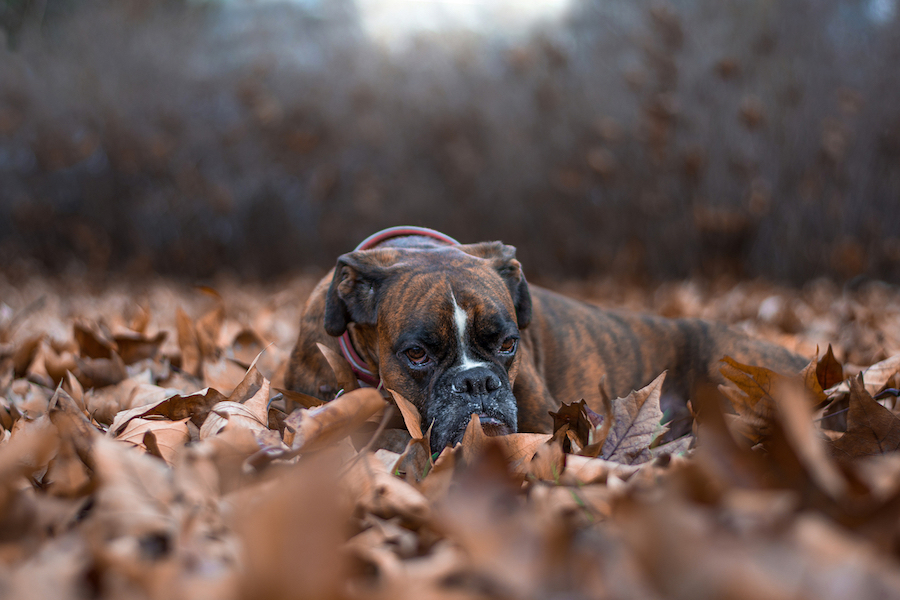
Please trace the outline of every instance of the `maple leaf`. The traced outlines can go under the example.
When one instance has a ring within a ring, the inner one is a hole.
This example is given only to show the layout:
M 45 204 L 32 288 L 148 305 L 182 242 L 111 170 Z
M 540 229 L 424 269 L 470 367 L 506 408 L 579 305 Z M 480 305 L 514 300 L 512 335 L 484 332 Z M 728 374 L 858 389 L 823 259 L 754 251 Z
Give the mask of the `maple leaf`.
M 900 449 L 900 418 L 874 400 L 868 390 L 864 382 L 864 377 L 861 373 L 858 377 L 850 379 L 850 401 L 848 417 L 848 428 L 845 434 L 832 443 L 832 451 L 835 456 L 845 459 L 884 454 Z
M 662 386 L 667 372 L 663 372 L 647 386 L 630 394 L 624 398 L 616 399 L 613 404 L 613 421 L 601 453 L 602 457 L 608 460 L 628 464 L 644 463 L 652 458 L 649 447 L 653 440 L 664 433 L 666 429 L 660 425 L 663 414 L 659 406 Z
M 587 446 L 591 443 L 591 432 L 603 422 L 603 417 L 592 411 L 583 400 L 569 404 L 563 403 L 558 411 L 549 413 L 554 422 L 553 429 L 554 435 L 563 425 L 568 425 L 568 432 L 580 448 Z M 563 445 L 564 450 L 570 451 L 570 442 L 568 436 Z

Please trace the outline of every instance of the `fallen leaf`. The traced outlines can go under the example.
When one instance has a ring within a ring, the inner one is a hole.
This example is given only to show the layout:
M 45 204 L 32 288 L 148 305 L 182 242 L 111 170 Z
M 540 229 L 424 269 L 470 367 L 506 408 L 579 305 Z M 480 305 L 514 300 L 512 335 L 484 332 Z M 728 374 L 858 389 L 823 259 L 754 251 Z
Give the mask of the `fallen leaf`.
M 135 418 L 130 420 L 121 432 L 114 439 L 127 442 L 145 450 L 148 449 L 144 441 L 145 434 L 152 433 L 154 437 L 155 445 L 161 458 L 171 465 L 177 452 L 190 440 L 187 424 L 188 418 L 176 421 L 172 421 L 165 419 L 147 419 Z
M 262 418 L 245 405 L 230 401 L 222 401 L 213 406 L 200 429 L 199 436 L 201 440 L 217 435 L 228 427 L 245 428 L 255 433 L 268 430 L 267 417 Z
M 337 382 L 338 388 L 343 390 L 345 393 L 351 391 L 358 389 L 360 386 L 355 374 L 349 362 L 341 355 L 337 353 L 323 344 L 317 343 L 318 348 L 324 356 L 334 372 Z
M 111 358 L 85 359 L 74 357 L 78 369 L 76 376 L 85 388 L 99 388 L 117 384 L 128 378 L 128 373 L 124 363 L 117 353 L 113 352 Z
M 334 400 L 321 406 L 310 409 L 297 409 L 285 420 L 285 426 L 295 431 L 292 447 L 295 452 L 312 452 L 329 445 L 342 438 L 346 437 L 361 425 L 372 415 L 385 406 L 385 401 L 379 392 L 372 388 L 361 388 L 343 394 Z
M 101 323 L 77 318 L 73 325 L 73 334 L 82 357 L 96 359 L 109 359 L 118 348 L 107 327 Z
M 177 394 L 171 395 L 173 391 L 157 388 L 163 391 L 164 398 L 148 403 L 139 405 L 134 408 L 116 413 L 109 430 L 112 435 L 118 435 L 126 424 L 132 419 L 158 415 L 173 421 L 189 419 L 198 427 L 202 425 L 213 406 L 227 399 L 215 389 L 207 388 L 196 393 L 182 396 Z
M 421 427 L 421 418 L 419 413 L 415 406 L 407 400 L 401 395 L 394 391 L 389 389 L 388 391 L 395 401 L 400 411 L 408 431 L 414 439 L 422 439 L 423 435 Z
M 614 418 L 601 454 L 607 460 L 628 464 L 636 464 L 648 461 L 652 458 L 649 448 L 652 441 L 665 432 L 665 428 L 660 424 L 663 414 L 659 406 L 662 386 L 666 373 L 664 372 L 653 381 L 643 388 L 615 401 L 613 407 Z
M 364 454 L 351 464 L 343 476 L 342 480 L 350 495 L 363 510 L 383 518 L 390 518 L 400 516 L 413 522 L 421 522 L 428 518 L 430 510 L 427 500 L 415 487 L 389 473 L 383 463 L 372 454 Z
M 464 433 L 462 441 L 463 459 L 466 463 L 470 463 L 486 451 L 489 446 L 497 448 L 501 454 L 513 469 L 524 469 L 523 465 L 532 458 L 540 445 L 545 443 L 552 438 L 552 434 L 520 433 L 498 436 L 489 436 L 483 432 L 478 415 L 473 413 L 470 421 Z
M 816 364 L 815 371 L 818 382 L 824 391 L 842 382 L 845 379 L 842 365 L 838 362 L 834 356 L 831 344 L 829 344 L 824 355 Z
M 113 340 L 118 348 L 117 353 L 126 365 L 130 365 L 142 360 L 155 358 L 158 354 L 162 345 L 165 341 L 167 335 L 167 331 L 159 331 L 154 336 L 149 336 L 137 331 L 133 331 L 127 332 L 123 331 L 115 334 Z
M 176 313 L 177 341 L 181 352 L 181 369 L 187 373 L 195 377 L 200 377 L 202 374 L 202 356 L 198 339 L 198 335 L 195 327 L 189 316 L 179 307 Z
M 850 379 L 850 401 L 847 432 L 831 445 L 834 456 L 845 460 L 888 453 L 900 449 L 900 419 L 889 410 L 879 404 L 873 399 L 864 382 L 864 377 L 861 373 L 858 377 Z

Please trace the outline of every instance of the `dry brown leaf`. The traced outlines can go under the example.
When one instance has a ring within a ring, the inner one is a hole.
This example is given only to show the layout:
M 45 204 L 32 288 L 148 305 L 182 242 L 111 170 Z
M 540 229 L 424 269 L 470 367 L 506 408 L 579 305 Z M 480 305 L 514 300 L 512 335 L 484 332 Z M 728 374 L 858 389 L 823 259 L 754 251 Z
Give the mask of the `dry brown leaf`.
M 230 513 L 229 524 L 240 536 L 241 565 L 238 589 L 240 598 L 264 598 L 292 600 L 309 599 L 338 600 L 344 598 L 349 573 L 346 554 L 340 550 L 346 538 L 344 532 L 351 515 L 352 505 L 342 501 L 332 470 L 326 465 L 305 463 L 291 468 L 277 480 L 247 488 L 229 502 L 236 507 Z M 230 592 L 226 597 L 233 597 L 234 590 L 224 590 Z
M 227 428 L 245 428 L 255 433 L 268 430 L 267 417 L 262 418 L 245 405 L 236 402 L 222 401 L 213 406 L 200 429 L 199 436 L 201 440 L 217 435 Z
M 326 403 L 324 400 L 295 391 L 278 388 L 272 388 L 284 397 L 284 399 L 304 408 L 312 408 L 316 406 L 320 406 Z
M 351 499 L 365 511 L 384 518 L 400 516 L 413 522 L 421 522 L 428 518 L 430 508 L 426 498 L 412 485 L 390 474 L 383 463 L 372 453 L 360 455 L 359 460 L 354 461 L 342 477 L 343 484 L 347 489 Z
M 143 333 L 136 331 L 123 331 L 115 334 L 113 339 L 118 349 L 117 352 L 127 366 L 143 360 L 155 358 L 158 354 L 162 345 L 165 341 L 167 335 L 167 331 L 159 331 L 155 335 L 149 336 Z
M 808 387 L 792 380 L 785 380 L 779 386 L 777 392 L 779 400 L 777 407 L 779 417 L 784 433 L 798 460 L 804 467 L 815 484 L 832 498 L 837 499 L 845 497 L 847 489 L 847 483 L 827 453 L 824 441 L 819 435 L 813 423 Z
M 566 467 L 568 455 L 564 452 L 562 443 L 565 436 L 555 436 L 544 444 L 539 444 L 525 468 L 531 478 L 559 484 L 560 478 Z
M 636 464 L 648 461 L 652 458 L 649 447 L 654 440 L 665 432 L 665 428 L 660 424 L 663 414 L 659 407 L 662 385 L 667 372 L 663 372 L 653 381 L 643 388 L 615 401 L 613 408 L 614 418 L 601 454 L 605 459 L 626 464 Z
M 385 407 L 385 401 L 379 392 L 372 388 L 362 388 L 343 394 L 334 400 L 321 406 L 310 409 L 297 409 L 285 420 L 285 426 L 293 429 L 294 437 L 292 447 L 295 452 L 311 452 L 325 447 L 340 439 L 347 437 L 368 419 L 372 415 Z
M 160 388 L 168 397 L 137 406 L 131 409 L 117 413 L 109 429 L 111 435 L 118 435 L 126 423 L 134 418 L 158 415 L 173 421 L 182 420 L 188 417 L 197 427 L 202 426 L 212 406 L 227 399 L 215 389 L 207 388 L 196 393 L 183 396 L 177 394 L 171 395 L 172 391 Z
M 391 395 L 395 401 L 402 415 L 406 427 L 413 439 L 422 439 L 423 435 L 421 427 L 421 418 L 419 413 L 415 406 L 398 393 L 392 390 L 387 390 Z
M 349 362 L 341 355 L 337 353 L 323 344 L 317 343 L 318 348 L 324 356 L 334 372 L 337 382 L 338 388 L 346 392 L 357 390 L 360 386 L 355 374 Z
M 877 403 L 870 394 L 862 375 L 850 379 L 850 402 L 847 432 L 832 444 L 832 451 L 836 457 L 846 460 L 894 452 L 900 449 L 900 419 L 889 410 Z
M 198 319 L 195 324 L 195 329 L 198 343 L 201 355 L 204 360 L 209 360 L 217 358 L 221 352 L 218 343 L 220 330 L 225 321 L 225 311 L 224 304 L 219 300 L 213 308 Z
M 228 397 L 229 401 L 243 404 L 250 410 L 263 422 L 267 422 L 269 396 L 271 384 L 256 368 L 254 362 L 245 374 L 241 381 Z
M 124 362 L 114 351 L 109 359 L 82 359 L 75 356 L 75 362 L 78 369 L 76 376 L 85 388 L 99 388 L 117 384 L 126 379 L 128 375 Z
M 229 394 L 239 385 L 246 375 L 246 368 L 226 357 L 221 356 L 217 358 L 213 357 L 205 358 L 202 363 L 201 371 L 204 384 L 217 390 L 225 394 Z
M 662 456 L 675 456 L 682 455 L 688 452 L 694 441 L 694 435 L 689 434 L 658 446 L 650 448 L 651 456 L 655 458 Z
M 85 358 L 102 359 L 109 359 L 118 348 L 110 332 L 104 324 L 83 319 L 77 319 L 73 324 L 73 330 L 74 338 L 79 348 L 80 355 Z
M 566 466 L 559 483 L 566 485 L 584 485 L 599 482 L 605 482 L 609 475 L 613 474 L 621 479 L 626 480 L 646 463 L 638 465 L 629 465 L 610 461 L 600 458 L 594 458 L 576 455 L 568 455 L 566 459 Z
M 871 395 L 877 394 L 889 382 L 892 377 L 900 372 L 900 353 L 882 361 L 874 364 L 862 371 L 864 378 L 866 391 Z M 849 393 L 850 389 L 849 379 L 825 391 L 830 398 L 834 398 L 842 394 Z
M 563 425 L 568 425 L 568 430 L 574 437 L 576 442 L 581 449 L 590 444 L 591 433 L 603 423 L 603 417 L 594 412 L 589 408 L 584 400 L 570 404 L 563 403 L 557 412 L 549 412 L 554 421 L 553 428 L 554 435 Z M 568 443 L 564 443 L 564 449 L 569 450 Z
M 267 343 L 254 329 L 244 328 L 236 334 L 229 347 L 230 352 L 233 359 L 247 368 L 266 347 Z
M 823 358 L 817 361 L 815 370 L 817 379 L 819 384 L 823 390 L 827 390 L 841 383 L 845 378 L 842 365 L 835 358 L 831 344 L 829 344 Z
M 202 357 L 197 332 L 195 327 L 189 316 L 179 307 L 176 313 L 177 341 L 181 352 L 181 369 L 192 376 L 199 377 L 202 375 Z
M 500 436 L 489 436 L 483 432 L 478 415 L 473 413 L 470 422 L 465 430 L 462 442 L 463 460 L 469 464 L 485 451 L 488 446 L 493 446 L 497 448 L 508 463 L 515 469 L 524 469 L 524 465 L 532 458 L 540 445 L 546 443 L 552 438 L 552 434 L 524 433 L 519 433 Z
M 155 438 L 155 443 L 159 454 L 168 464 L 172 464 L 177 453 L 186 443 L 190 441 L 190 437 L 187 426 L 187 418 L 177 421 L 172 421 L 165 419 L 147 419 L 135 418 L 128 421 L 123 430 L 114 439 L 127 442 L 145 450 L 149 450 L 144 441 L 145 434 L 151 432 Z

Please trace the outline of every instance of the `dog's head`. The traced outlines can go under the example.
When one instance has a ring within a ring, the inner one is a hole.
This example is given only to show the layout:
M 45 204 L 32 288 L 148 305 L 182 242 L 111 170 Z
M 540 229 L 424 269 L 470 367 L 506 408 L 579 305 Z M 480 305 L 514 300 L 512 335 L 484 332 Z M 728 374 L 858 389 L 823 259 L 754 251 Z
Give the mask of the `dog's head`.
M 432 424 L 431 445 L 435 452 L 460 441 L 472 414 L 477 414 L 488 433 L 511 433 L 517 430 L 517 406 L 512 390 L 519 362 L 519 333 L 531 320 L 531 298 L 513 247 L 496 242 L 476 244 L 414 248 L 383 247 L 348 253 L 339 258 L 326 298 L 325 329 L 331 336 L 340 336 L 351 325 L 355 330 L 357 340 L 363 340 L 386 388 L 397 391 L 416 406 L 422 418 L 423 430 Z

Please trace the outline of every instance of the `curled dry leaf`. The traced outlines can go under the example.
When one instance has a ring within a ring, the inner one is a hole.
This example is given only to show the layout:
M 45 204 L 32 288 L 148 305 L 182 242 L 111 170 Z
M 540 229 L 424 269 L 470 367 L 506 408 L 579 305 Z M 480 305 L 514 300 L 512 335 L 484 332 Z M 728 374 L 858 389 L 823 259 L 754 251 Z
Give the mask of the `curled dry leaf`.
M 118 350 L 117 352 L 127 366 L 143 360 L 155 358 L 166 339 L 167 335 L 167 331 L 160 331 L 151 336 L 137 331 L 122 331 L 115 334 L 113 338 Z
M 190 436 L 187 425 L 188 418 L 176 421 L 172 421 L 165 419 L 149 419 L 135 418 L 130 420 L 120 433 L 114 439 L 121 441 L 125 441 L 146 451 L 148 450 L 145 440 L 145 434 L 152 433 L 154 437 L 156 451 L 150 453 L 157 454 L 169 464 L 173 463 L 176 453 L 190 440 Z
M 862 373 L 858 377 L 850 379 L 850 401 L 847 432 L 832 444 L 832 452 L 836 457 L 846 460 L 894 452 L 900 449 L 900 418 L 874 400 L 868 390 L 868 386 L 864 385 L 864 377 Z
M 316 406 L 320 406 L 326 403 L 324 400 L 295 391 L 278 388 L 273 388 L 282 395 L 284 399 L 304 408 L 312 408 Z
M 239 427 L 248 429 L 254 432 L 268 431 L 267 419 L 263 420 L 247 406 L 236 402 L 224 401 L 214 405 L 200 429 L 199 436 L 201 440 L 217 435 L 227 427 Z
M 402 415 L 406 427 L 413 439 L 422 439 L 423 435 L 421 425 L 421 418 L 419 412 L 415 406 L 398 393 L 389 389 L 388 391 L 395 401 Z
M 352 391 L 360 387 L 359 383 L 348 361 L 341 355 L 337 353 L 323 344 L 317 343 L 317 346 L 324 356 L 334 372 L 337 382 L 338 387 L 345 392 Z
M 193 323 L 188 315 L 179 307 L 176 312 L 177 343 L 181 351 L 181 369 L 187 373 L 195 377 L 201 377 L 202 357 L 197 333 Z
M 379 392 L 372 388 L 360 388 L 344 394 L 332 401 L 321 406 L 310 409 L 296 409 L 285 421 L 285 426 L 293 431 L 293 440 L 292 449 L 296 452 L 311 452 L 325 447 L 347 436 L 361 425 L 371 416 L 385 407 L 385 401 Z
M 862 371 L 865 389 L 870 395 L 874 395 L 881 391 L 890 380 L 900 372 L 900 353 L 870 366 Z M 826 390 L 828 397 L 833 398 L 851 392 L 850 380 L 846 380 Z
M 546 443 L 552 438 L 552 434 L 519 433 L 500 436 L 488 436 L 482 429 L 478 415 L 473 414 L 464 434 L 461 444 L 463 451 L 463 460 L 469 464 L 485 451 L 488 446 L 495 446 L 504 458 L 510 463 L 513 468 L 524 472 L 524 466 L 534 455 L 540 445 Z
M 99 388 L 117 384 L 128 378 L 128 373 L 124 363 L 117 353 L 113 352 L 111 358 L 87 359 L 75 357 L 75 362 L 78 369 L 76 375 L 81 383 L 86 388 Z
M 110 434 L 114 436 L 118 435 L 130 420 L 136 418 L 149 417 L 155 415 L 161 416 L 173 421 L 189 419 L 198 427 L 202 425 L 213 406 L 225 400 L 224 396 L 214 389 L 206 388 L 198 392 L 184 396 L 176 394 L 145 404 L 140 405 L 132 409 L 117 413 L 109 430 Z M 171 390 L 162 390 L 167 394 L 172 394 Z
M 383 462 L 370 453 L 360 455 L 359 459 L 351 463 L 348 470 L 343 474 L 342 480 L 350 495 L 363 510 L 383 518 L 391 518 L 399 515 L 410 522 L 421 522 L 428 518 L 430 508 L 426 498 L 413 486 L 388 472 Z
M 119 349 L 109 330 L 104 324 L 83 319 L 77 319 L 73 324 L 73 330 L 74 338 L 79 348 L 80 355 L 85 358 L 102 359 L 108 359 Z

